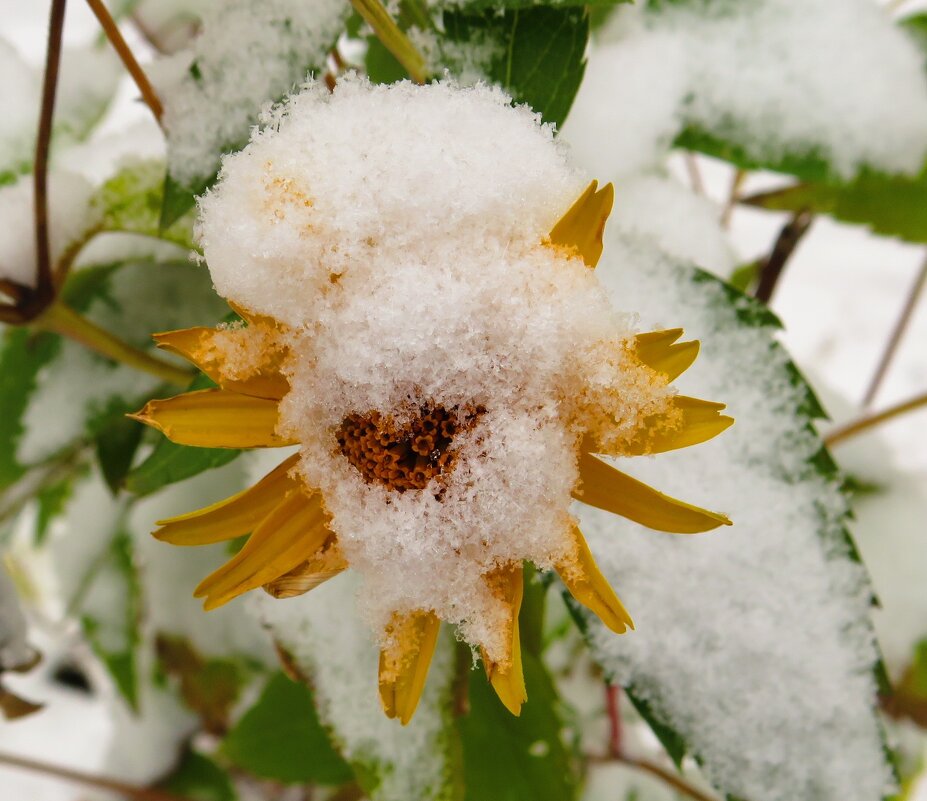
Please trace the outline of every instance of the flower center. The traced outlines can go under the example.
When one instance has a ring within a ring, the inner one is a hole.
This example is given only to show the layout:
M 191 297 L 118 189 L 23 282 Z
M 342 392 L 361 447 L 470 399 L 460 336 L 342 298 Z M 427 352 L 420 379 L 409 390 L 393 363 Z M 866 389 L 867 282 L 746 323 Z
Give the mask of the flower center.
M 433 479 L 448 475 L 453 469 L 457 453 L 452 447 L 453 439 L 457 434 L 472 429 L 483 410 L 473 406 L 445 408 L 439 405 L 420 406 L 412 419 L 398 426 L 392 418 L 377 411 L 349 415 L 342 421 L 337 437 L 341 452 L 369 483 L 378 482 L 390 489 L 402 492 L 412 489 L 424 489 Z

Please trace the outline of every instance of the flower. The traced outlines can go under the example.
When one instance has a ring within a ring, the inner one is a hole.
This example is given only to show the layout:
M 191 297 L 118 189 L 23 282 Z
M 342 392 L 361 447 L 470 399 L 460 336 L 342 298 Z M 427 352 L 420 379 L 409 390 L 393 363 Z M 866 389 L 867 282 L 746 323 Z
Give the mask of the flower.
M 311 85 L 272 114 L 244 151 L 226 159 L 218 186 L 203 199 L 198 231 L 213 280 L 244 322 L 157 334 L 157 344 L 193 362 L 219 386 L 149 403 L 136 417 L 181 444 L 205 447 L 251 448 L 300 445 L 292 456 L 248 490 L 200 511 L 163 521 L 155 537 L 177 545 L 202 545 L 251 534 L 241 550 L 195 589 L 209 610 L 259 586 L 280 599 L 303 593 L 350 567 L 362 575 L 361 609 L 380 636 L 379 687 L 385 713 L 407 724 L 421 695 L 442 619 L 479 650 L 489 679 L 502 702 L 516 715 L 525 699 L 518 630 L 524 562 L 557 572 L 572 595 L 620 634 L 634 624 L 599 569 L 569 509 L 572 498 L 662 531 L 693 533 L 729 524 L 728 518 L 662 495 L 598 457 L 657 454 L 709 440 L 733 423 L 720 404 L 679 395 L 670 384 L 696 360 L 698 342 L 680 342 L 681 329 L 635 334 L 629 317 L 614 311 L 594 276 L 614 189 L 591 182 L 583 192 L 547 126 L 497 90 L 448 84 L 375 86 L 349 78 L 330 96 Z

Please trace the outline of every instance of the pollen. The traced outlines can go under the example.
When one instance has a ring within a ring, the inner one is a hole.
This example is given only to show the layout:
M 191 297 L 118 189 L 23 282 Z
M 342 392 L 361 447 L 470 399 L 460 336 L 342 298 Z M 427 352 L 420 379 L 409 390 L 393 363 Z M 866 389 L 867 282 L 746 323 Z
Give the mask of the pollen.
M 394 417 L 374 411 L 363 414 L 354 413 L 345 417 L 338 430 L 337 439 L 342 454 L 361 474 L 368 483 L 379 483 L 396 492 L 425 489 L 435 479 L 446 479 L 454 468 L 457 452 L 453 445 L 456 435 L 472 430 L 483 411 L 480 407 L 468 405 L 464 407 L 455 406 L 448 409 L 436 403 L 418 407 L 412 417 L 403 423 L 397 423 Z

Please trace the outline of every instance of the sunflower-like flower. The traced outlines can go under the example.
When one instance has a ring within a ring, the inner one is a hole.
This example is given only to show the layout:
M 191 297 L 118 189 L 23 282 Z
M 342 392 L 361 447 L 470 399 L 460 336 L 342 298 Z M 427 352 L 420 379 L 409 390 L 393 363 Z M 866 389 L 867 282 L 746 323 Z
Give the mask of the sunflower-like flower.
M 311 85 L 272 113 L 244 151 L 226 158 L 218 185 L 201 202 L 198 232 L 216 288 L 241 316 L 243 322 L 157 334 L 157 345 L 187 358 L 219 386 L 149 403 L 136 417 L 182 445 L 254 449 L 298 444 L 299 450 L 251 488 L 213 506 L 161 522 L 155 537 L 176 545 L 202 545 L 250 535 L 241 550 L 195 589 L 208 611 L 258 587 L 280 599 L 303 593 L 350 567 L 363 577 L 358 601 L 380 644 L 379 688 L 385 712 L 407 724 L 422 692 L 441 620 L 457 626 L 461 638 L 479 649 L 486 672 L 501 701 L 516 715 L 526 698 L 517 628 L 525 563 L 557 572 L 572 595 L 618 634 L 634 624 L 597 566 L 569 508 L 573 498 L 663 532 L 694 533 L 730 524 L 726 517 L 663 495 L 599 457 L 655 454 L 708 441 L 731 424 L 721 404 L 680 395 L 670 384 L 697 358 L 698 342 L 681 340 L 680 328 L 635 334 L 632 317 L 613 310 L 595 276 L 614 188 L 582 183 L 549 128 L 498 90 L 446 84 L 376 86 L 348 78 L 332 94 Z

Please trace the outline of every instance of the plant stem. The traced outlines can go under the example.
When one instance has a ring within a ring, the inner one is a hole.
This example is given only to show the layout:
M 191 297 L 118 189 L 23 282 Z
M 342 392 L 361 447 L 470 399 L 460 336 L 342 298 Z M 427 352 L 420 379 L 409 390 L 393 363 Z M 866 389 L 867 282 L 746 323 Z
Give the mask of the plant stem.
M 0 764 L 24 769 L 102 790 L 118 793 L 136 801 L 188 801 L 190 800 L 161 790 L 138 787 L 114 780 L 22 757 L 0 753 Z
M 728 228 L 730 224 L 731 216 L 740 196 L 740 190 L 747 175 L 745 170 L 739 169 L 734 172 L 731 182 L 728 198 L 719 219 L 720 224 L 724 228 Z
M 794 214 L 790 220 L 782 228 L 770 253 L 761 266 L 759 282 L 754 296 L 764 303 L 769 304 L 787 263 L 814 220 L 813 214 L 805 209 Z
M 406 70 L 413 81 L 419 84 L 425 83 L 426 78 L 424 58 L 392 18 L 379 0 L 351 0 L 352 6 L 373 30 L 378 39 Z
M 119 339 L 109 332 L 93 323 L 58 300 L 47 309 L 34 323 L 38 327 L 71 338 L 92 350 L 118 362 L 153 375 L 162 380 L 185 388 L 193 378 L 191 373 L 138 349 Z
M 87 0 L 88 5 L 100 23 L 104 32 L 136 84 L 144 100 L 160 125 L 163 114 L 163 107 L 158 96 L 143 70 L 123 37 L 117 25 L 102 0 Z
M 881 412 L 866 415 L 856 420 L 832 430 L 824 439 L 825 444 L 831 447 L 878 425 L 907 413 L 927 406 L 927 391 L 907 401 L 895 405 Z
M 606 683 L 605 688 L 607 710 L 609 722 L 609 732 L 608 753 L 615 758 L 620 758 L 622 751 L 622 728 L 619 703 L 621 687 Z
M 51 140 L 53 116 L 59 71 L 66 0 L 52 0 L 49 21 L 49 31 L 34 163 L 34 232 L 36 248 L 37 284 L 32 298 L 27 299 L 24 305 L 28 305 L 33 316 L 50 303 L 54 295 L 48 225 L 48 163 Z
M 690 151 L 686 151 L 683 155 L 683 159 L 690 179 L 692 191 L 696 194 L 702 196 L 706 194 L 704 185 L 698 165 L 697 157 Z
M 698 801 L 717 801 L 713 797 L 703 792 L 669 770 L 664 768 L 658 764 L 647 760 L 639 759 L 620 754 L 613 759 L 618 762 L 650 774 L 660 779 L 678 792 Z
M 907 296 L 899 317 L 896 322 L 865 395 L 862 404 L 864 408 L 869 407 L 873 401 L 893 360 L 899 345 L 904 336 L 917 303 L 927 281 L 927 256 L 922 263 L 918 274 Z

